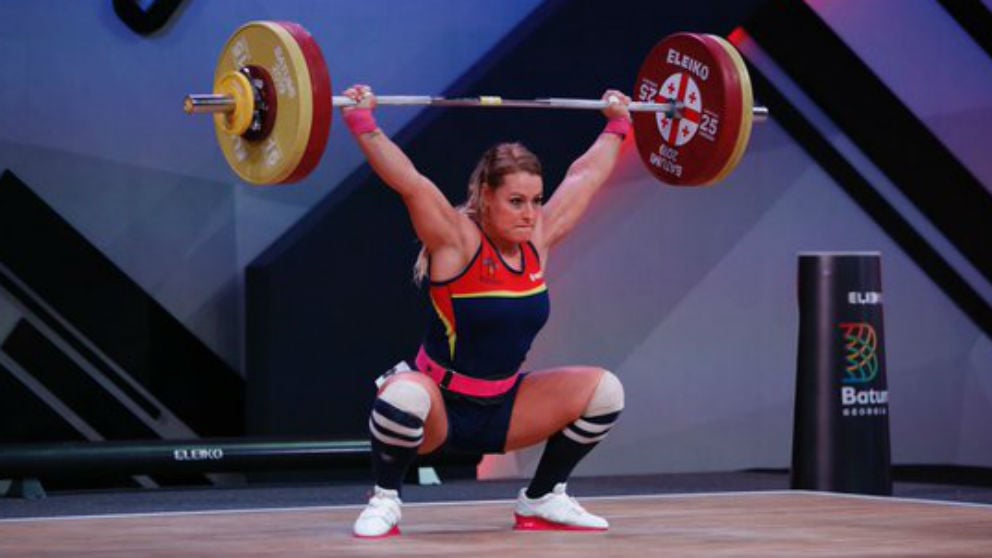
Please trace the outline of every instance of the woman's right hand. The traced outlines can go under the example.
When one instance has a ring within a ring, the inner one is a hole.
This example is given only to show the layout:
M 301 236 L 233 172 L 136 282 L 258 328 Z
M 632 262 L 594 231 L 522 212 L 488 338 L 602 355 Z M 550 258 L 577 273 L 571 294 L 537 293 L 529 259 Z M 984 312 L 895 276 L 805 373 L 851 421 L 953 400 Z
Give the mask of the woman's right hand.
M 356 84 L 344 91 L 343 95 L 351 99 L 357 103 L 357 106 L 350 106 L 342 107 L 342 112 L 348 112 L 357 109 L 374 109 L 377 104 L 376 97 L 370 86 L 363 84 Z

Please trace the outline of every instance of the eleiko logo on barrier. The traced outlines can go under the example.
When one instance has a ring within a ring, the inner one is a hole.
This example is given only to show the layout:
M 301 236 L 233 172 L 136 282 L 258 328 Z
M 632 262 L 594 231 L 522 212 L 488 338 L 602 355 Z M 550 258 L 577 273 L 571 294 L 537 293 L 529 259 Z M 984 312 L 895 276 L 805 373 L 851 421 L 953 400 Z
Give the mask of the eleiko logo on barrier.
M 173 457 L 175 461 L 205 461 L 222 460 L 224 456 L 223 448 L 178 448 L 173 450 Z
M 848 303 L 852 305 L 878 305 L 882 303 L 882 293 L 875 291 L 851 291 L 847 293 Z

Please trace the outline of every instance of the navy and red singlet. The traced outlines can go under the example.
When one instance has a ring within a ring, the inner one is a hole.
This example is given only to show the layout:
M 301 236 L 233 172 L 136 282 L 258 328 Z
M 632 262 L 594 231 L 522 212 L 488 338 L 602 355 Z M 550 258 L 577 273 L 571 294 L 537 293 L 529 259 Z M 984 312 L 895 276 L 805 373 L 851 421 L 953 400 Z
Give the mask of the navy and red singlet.
M 490 240 L 483 233 L 480 247 L 463 272 L 451 280 L 430 283 L 429 294 L 432 305 L 424 346 L 428 355 L 440 365 L 467 376 L 492 380 L 506 378 L 516 373 L 524 360 L 535 337 L 547 321 L 550 309 L 548 292 L 537 250 L 531 242 L 521 246 L 522 269 L 515 269 L 506 263 Z

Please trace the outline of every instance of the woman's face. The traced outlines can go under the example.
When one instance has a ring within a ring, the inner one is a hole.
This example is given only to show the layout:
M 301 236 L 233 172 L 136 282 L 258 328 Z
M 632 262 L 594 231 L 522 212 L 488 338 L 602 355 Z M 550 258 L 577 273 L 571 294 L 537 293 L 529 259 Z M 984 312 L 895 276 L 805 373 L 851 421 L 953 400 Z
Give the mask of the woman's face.
M 482 192 L 485 208 L 482 215 L 484 228 L 490 236 L 495 236 L 494 240 L 498 240 L 512 244 L 524 243 L 530 240 L 542 213 L 543 193 L 543 181 L 541 176 L 524 172 L 517 172 L 503 176 L 503 185 L 496 188 L 484 186 Z

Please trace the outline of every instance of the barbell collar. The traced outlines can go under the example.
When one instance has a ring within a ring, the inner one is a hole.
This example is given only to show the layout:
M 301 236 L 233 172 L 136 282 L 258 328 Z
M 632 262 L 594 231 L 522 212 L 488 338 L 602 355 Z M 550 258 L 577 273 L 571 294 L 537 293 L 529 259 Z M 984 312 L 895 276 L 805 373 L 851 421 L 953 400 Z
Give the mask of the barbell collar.
M 768 120 L 770 114 L 768 108 L 764 106 L 755 106 L 752 108 L 753 120 L 754 123 L 762 123 Z
M 203 114 L 224 113 L 233 112 L 237 106 L 232 96 L 216 94 L 188 94 L 184 100 L 184 111 L 188 114 Z

